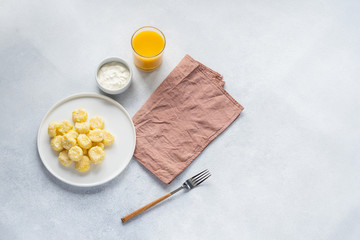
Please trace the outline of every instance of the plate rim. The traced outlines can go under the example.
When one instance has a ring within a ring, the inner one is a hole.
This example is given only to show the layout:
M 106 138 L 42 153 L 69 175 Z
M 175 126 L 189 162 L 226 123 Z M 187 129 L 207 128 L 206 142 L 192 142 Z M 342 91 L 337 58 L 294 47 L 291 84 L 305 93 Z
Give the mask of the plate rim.
M 58 101 L 53 105 L 50 108 L 42 119 L 40 123 L 37 135 L 37 148 L 40 159 L 43 164 L 48 171 L 56 178 L 63 182 L 73 186 L 82 187 L 90 187 L 99 186 L 108 182 L 119 176 L 121 172 L 125 170 L 129 164 L 134 154 L 136 145 L 136 130 L 133 122 L 131 117 L 125 108 L 119 103 L 113 99 L 107 96 L 102 95 L 97 93 L 88 92 L 79 93 L 73 94 L 62 99 Z M 132 127 L 132 131 L 134 136 L 132 153 L 130 158 L 123 169 L 115 173 L 114 175 L 107 178 L 105 180 L 90 184 L 82 183 L 80 184 L 74 183 L 63 178 L 54 173 L 45 162 L 39 148 L 40 142 L 40 131 L 45 121 L 49 115 L 51 113 L 58 107 L 63 104 L 71 100 L 78 98 L 82 98 L 83 97 L 90 97 L 99 98 L 109 102 L 115 105 L 121 109 L 125 113 L 126 117 L 130 120 Z

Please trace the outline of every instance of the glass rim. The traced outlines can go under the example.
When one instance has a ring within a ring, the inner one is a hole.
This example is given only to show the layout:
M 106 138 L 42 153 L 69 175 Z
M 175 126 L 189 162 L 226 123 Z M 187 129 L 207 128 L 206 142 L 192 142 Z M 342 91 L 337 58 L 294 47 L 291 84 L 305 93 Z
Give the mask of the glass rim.
M 144 58 L 153 58 L 158 56 L 162 54 L 165 48 L 166 44 L 166 40 L 165 36 L 161 30 L 155 27 L 151 26 L 144 26 L 136 30 L 133 34 L 131 38 L 131 45 L 134 52 L 135 53 L 140 56 Z M 143 28 L 152 28 L 160 32 L 162 37 L 163 37 L 164 41 L 164 45 L 161 51 L 157 54 L 153 56 L 147 57 L 149 56 L 144 56 L 140 54 L 134 49 L 133 44 L 133 39 L 137 32 L 138 33 L 141 29 L 145 29 Z

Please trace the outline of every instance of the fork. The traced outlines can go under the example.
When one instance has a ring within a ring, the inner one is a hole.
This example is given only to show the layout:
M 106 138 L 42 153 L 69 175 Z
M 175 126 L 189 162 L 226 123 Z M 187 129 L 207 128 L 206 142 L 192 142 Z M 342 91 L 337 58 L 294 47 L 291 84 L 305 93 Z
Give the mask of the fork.
M 207 169 L 186 180 L 180 187 L 169 193 L 159 198 L 148 204 L 133 212 L 122 218 L 121 219 L 123 223 L 124 223 L 129 220 L 157 204 L 181 190 L 184 189 L 190 190 L 197 186 L 198 186 L 208 178 L 212 175 L 210 173 Z

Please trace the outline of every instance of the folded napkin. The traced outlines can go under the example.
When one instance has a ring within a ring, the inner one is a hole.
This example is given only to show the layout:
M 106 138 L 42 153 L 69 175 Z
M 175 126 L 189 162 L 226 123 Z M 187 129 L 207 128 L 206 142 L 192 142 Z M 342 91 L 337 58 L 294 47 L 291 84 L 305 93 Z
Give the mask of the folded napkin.
M 136 147 L 134 155 L 137 160 L 162 181 L 168 184 L 179 174 L 202 152 L 205 147 L 231 124 L 240 114 L 244 108 L 223 89 L 224 83 L 220 74 L 193 59 L 187 54 L 178 65 L 167 77 L 135 115 L 133 119 L 137 134 Z

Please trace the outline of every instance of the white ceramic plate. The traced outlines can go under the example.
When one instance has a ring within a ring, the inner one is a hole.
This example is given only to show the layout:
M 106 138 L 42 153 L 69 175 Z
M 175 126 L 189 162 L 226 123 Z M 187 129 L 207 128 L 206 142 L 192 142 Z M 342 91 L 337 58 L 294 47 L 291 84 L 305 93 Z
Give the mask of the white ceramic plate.
M 126 168 L 132 157 L 135 149 L 136 139 L 135 128 L 130 116 L 124 108 L 118 103 L 112 99 L 102 95 L 91 93 L 81 93 L 65 98 L 53 106 L 45 116 L 41 123 L 38 133 L 38 137 L 37 142 L 39 154 L 42 161 L 45 166 L 55 177 L 64 182 L 76 186 L 87 187 L 100 185 L 109 181 L 116 177 Z M 68 120 L 72 123 L 72 112 L 79 108 L 84 108 L 88 113 L 88 118 L 98 115 L 104 118 L 105 122 L 105 129 L 109 130 L 115 136 L 115 141 L 111 146 L 105 147 L 106 156 L 102 163 L 98 165 L 92 164 L 90 170 L 85 173 L 81 173 L 76 170 L 73 163 L 70 167 L 64 167 L 58 160 L 58 152 L 53 151 L 50 145 L 50 138 L 47 130 L 49 122 L 59 122 L 63 120 Z

